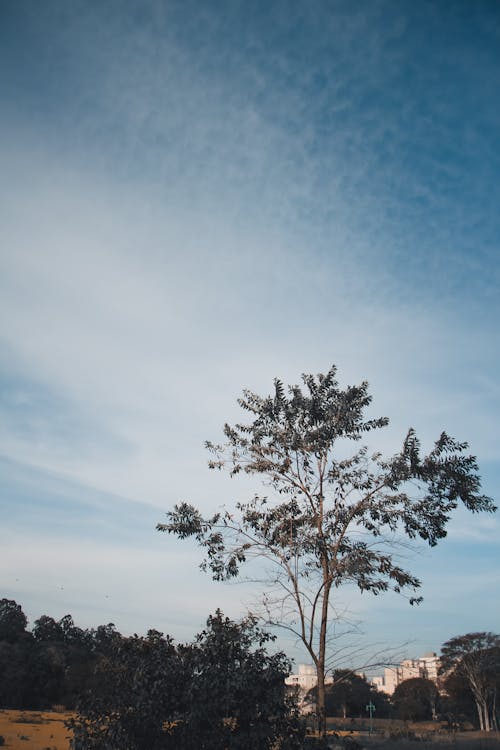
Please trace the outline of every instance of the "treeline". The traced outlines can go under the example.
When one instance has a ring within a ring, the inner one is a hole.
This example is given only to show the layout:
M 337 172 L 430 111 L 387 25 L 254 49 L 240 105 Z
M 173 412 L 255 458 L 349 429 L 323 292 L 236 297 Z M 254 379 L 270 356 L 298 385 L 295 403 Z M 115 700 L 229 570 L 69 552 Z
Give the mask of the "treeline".
M 10 599 L 1 599 L 0 604 L 0 672 L 2 676 L 0 683 L 0 707 L 16 709 L 46 709 L 56 704 L 62 704 L 70 709 L 74 709 L 82 693 L 95 687 L 95 670 L 98 664 L 110 654 L 123 639 L 112 624 L 99 626 L 95 629 L 83 629 L 75 625 L 70 614 L 57 621 L 48 615 L 43 615 L 35 621 L 31 631 L 27 629 L 27 619 L 20 605 Z
M 399 684 L 391 697 L 376 691 L 365 679 L 349 671 L 337 670 L 333 672 L 333 685 L 326 686 L 326 705 L 327 715 L 333 717 L 352 717 L 365 716 L 366 704 L 373 703 L 376 707 L 376 718 L 388 717 L 414 721 L 437 719 L 444 720 L 455 726 L 468 723 L 485 731 L 494 731 L 499 729 L 500 693 L 500 636 L 490 632 L 474 632 L 452 638 L 444 643 L 441 649 L 440 672 L 437 683 L 422 677 L 407 679 Z M 311 691 L 310 699 L 314 700 L 315 691 Z
M 57 621 L 46 615 L 36 620 L 31 631 L 27 631 L 27 618 L 14 600 L 2 599 L 0 605 L 0 707 L 43 710 L 59 703 L 76 712 L 69 724 L 74 733 L 74 750 L 188 750 L 195 749 L 217 750 L 221 747 L 236 750 L 278 747 L 287 750 L 300 748 L 304 729 L 293 700 L 285 694 L 284 679 L 290 672 L 290 663 L 283 652 L 269 654 L 267 648 L 274 637 L 259 628 L 252 616 L 235 623 L 218 611 L 208 618 L 206 627 L 190 644 L 179 644 L 156 630 L 149 630 L 146 636 L 122 636 L 111 623 L 90 630 L 77 627 L 69 614 Z
M 70 614 L 58 620 L 43 614 L 29 631 L 21 606 L 11 599 L 0 600 L 0 708 L 47 710 L 57 704 L 76 712 L 70 724 L 75 736 L 74 750 L 170 750 L 188 750 L 201 747 L 211 750 L 224 746 L 232 750 L 274 747 L 290 750 L 299 747 L 304 728 L 298 714 L 294 690 L 285 690 L 284 681 L 292 666 L 283 652 L 269 654 L 267 648 L 274 637 L 259 628 L 252 616 L 235 623 L 217 610 L 191 644 L 179 644 L 156 630 L 149 630 L 146 636 L 122 636 L 111 623 L 87 630 L 76 626 Z M 366 706 L 374 703 L 376 718 L 392 717 L 407 720 L 447 719 L 451 725 L 468 721 L 484 730 L 497 729 L 500 686 L 500 636 L 490 633 L 471 633 L 450 639 L 442 646 L 441 673 L 438 684 L 423 678 L 409 679 L 399 685 L 391 698 L 376 690 L 365 678 L 345 670 L 333 671 L 333 685 L 326 686 L 326 715 L 333 717 L 367 717 Z M 307 698 L 315 702 L 314 689 Z
M 368 716 L 366 708 L 371 702 L 375 706 L 377 718 L 388 718 L 394 714 L 393 707 L 388 695 L 379 691 L 363 676 L 349 670 L 337 669 L 332 672 L 333 683 L 325 686 L 325 699 L 326 713 L 328 717 L 357 718 L 364 718 Z M 306 702 L 314 704 L 316 700 L 317 690 L 313 688 L 306 697 Z

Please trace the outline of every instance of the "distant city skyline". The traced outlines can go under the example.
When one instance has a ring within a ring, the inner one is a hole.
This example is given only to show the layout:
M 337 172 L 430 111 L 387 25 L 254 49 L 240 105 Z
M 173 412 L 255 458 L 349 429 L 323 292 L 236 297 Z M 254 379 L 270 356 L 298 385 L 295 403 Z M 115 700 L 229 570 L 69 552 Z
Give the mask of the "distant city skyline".
M 399 685 L 408 679 L 423 678 L 438 684 L 439 677 L 440 657 L 434 652 L 428 652 L 417 658 L 404 658 L 400 663 L 385 667 L 382 674 L 369 677 L 362 671 L 354 673 L 366 680 L 378 690 L 392 696 Z M 296 689 L 300 708 L 303 713 L 308 713 L 314 710 L 315 706 L 309 692 L 317 686 L 317 678 L 316 667 L 312 664 L 301 663 L 296 670 L 285 679 L 285 685 Z M 325 679 L 325 685 L 332 685 L 335 681 L 332 673 L 328 673 Z
M 223 422 L 240 418 L 236 400 L 243 388 L 268 394 L 274 377 L 296 384 L 303 372 L 324 372 L 336 363 L 341 385 L 369 381 L 373 414 L 391 418 L 375 448 L 392 455 L 412 425 L 427 451 L 442 430 L 468 442 L 479 463 L 484 492 L 498 501 L 500 482 L 499 355 L 500 165 L 499 130 L 500 8 L 484 0 L 347 2 L 201 2 L 197 0 L 147 0 L 129 3 L 46 0 L 3 0 L 0 9 L 0 229 L 0 428 L 1 592 L 21 604 L 31 623 L 43 613 L 59 618 L 68 613 L 84 628 L 112 622 L 125 634 L 156 628 L 182 641 L 190 640 L 217 606 L 234 619 L 244 615 L 260 589 L 255 584 L 218 585 L 199 571 L 199 549 L 154 531 L 176 501 L 189 500 L 209 513 L 261 492 L 260 484 L 208 471 L 204 441 L 221 439 Z M 364 634 L 352 636 L 365 653 L 398 644 L 402 655 L 435 651 L 449 638 L 469 631 L 497 631 L 500 618 L 500 529 L 498 514 L 485 517 L 459 512 L 451 519 L 448 536 L 436 548 L 410 552 L 405 565 L 422 580 L 423 604 L 414 608 L 397 595 L 363 596 L 350 589 L 340 592 L 335 608 Z M 306 656 L 282 631 L 277 642 L 299 664 Z

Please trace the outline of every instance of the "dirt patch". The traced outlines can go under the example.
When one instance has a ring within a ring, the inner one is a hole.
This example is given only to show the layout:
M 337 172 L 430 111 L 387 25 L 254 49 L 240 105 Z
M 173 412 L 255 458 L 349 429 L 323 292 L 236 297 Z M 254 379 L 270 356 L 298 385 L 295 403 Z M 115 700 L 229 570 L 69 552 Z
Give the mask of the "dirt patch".
M 64 725 L 64 721 L 70 718 L 72 714 L 68 712 L 41 712 L 6 710 L 0 710 L 0 735 L 4 737 L 5 743 L 3 747 L 9 750 L 69 750 L 70 732 Z

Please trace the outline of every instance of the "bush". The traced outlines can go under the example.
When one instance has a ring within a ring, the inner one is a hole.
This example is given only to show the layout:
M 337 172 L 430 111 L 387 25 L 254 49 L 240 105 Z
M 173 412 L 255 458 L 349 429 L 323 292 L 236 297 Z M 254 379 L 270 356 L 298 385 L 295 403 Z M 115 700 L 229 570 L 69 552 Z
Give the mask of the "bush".
M 284 678 L 289 673 L 289 663 L 282 652 L 270 656 L 265 647 L 272 637 L 258 628 L 254 619 L 250 617 L 240 623 L 233 622 L 218 611 L 208 619 L 206 628 L 191 645 L 175 646 L 172 640 L 155 631 L 149 631 L 146 639 L 135 636 L 120 640 L 96 669 L 96 677 L 94 689 L 83 695 L 77 710 L 77 717 L 65 723 L 74 732 L 73 748 L 84 750 L 145 750 L 218 750 L 222 747 L 232 750 L 297 750 L 302 746 L 303 726 L 294 704 L 285 697 Z

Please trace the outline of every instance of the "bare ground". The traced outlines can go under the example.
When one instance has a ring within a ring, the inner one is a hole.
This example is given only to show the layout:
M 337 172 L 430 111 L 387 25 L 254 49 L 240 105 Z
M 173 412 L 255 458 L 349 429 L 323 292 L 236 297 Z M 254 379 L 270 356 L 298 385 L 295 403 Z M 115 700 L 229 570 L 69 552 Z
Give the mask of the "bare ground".
M 5 740 L 4 748 L 11 750 L 69 750 L 70 731 L 64 726 L 64 721 L 72 716 L 69 712 L 0 710 L 0 734 Z

